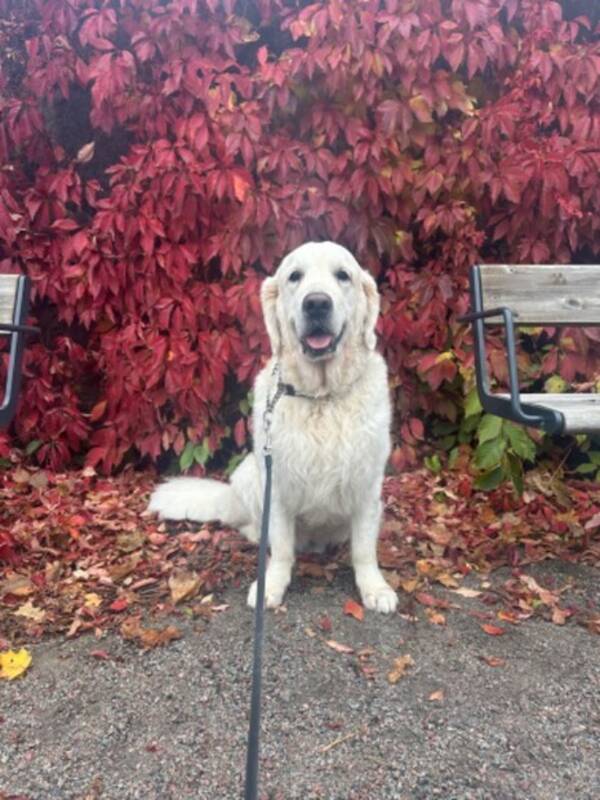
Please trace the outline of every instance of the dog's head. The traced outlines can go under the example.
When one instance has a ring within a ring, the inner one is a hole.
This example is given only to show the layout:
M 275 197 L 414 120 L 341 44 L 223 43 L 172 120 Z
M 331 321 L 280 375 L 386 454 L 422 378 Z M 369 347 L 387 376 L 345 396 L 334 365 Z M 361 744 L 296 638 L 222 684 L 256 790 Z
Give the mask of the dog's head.
M 285 349 L 300 350 L 305 358 L 313 362 L 331 360 L 348 344 L 359 344 L 372 351 L 376 346 L 375 326 L 379 310 L 379 296 L 375 282 L 369 273 L 362 269 L 350 252 L 343 247 L 332 242 L 313 243 L 309 242 L 297 248 L 285 257 L 274 276 L 263 281 L 261 292 L 263 311 L 273 353 L 276 357 Z

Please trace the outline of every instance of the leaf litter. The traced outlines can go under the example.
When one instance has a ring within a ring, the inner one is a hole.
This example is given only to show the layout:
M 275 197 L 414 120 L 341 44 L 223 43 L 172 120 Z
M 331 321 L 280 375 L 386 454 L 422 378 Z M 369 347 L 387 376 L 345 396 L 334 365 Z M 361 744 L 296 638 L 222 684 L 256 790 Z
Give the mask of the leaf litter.
M 88 631 L 100 636 L 108 629 L 116 629 L 148 648 L 175 639 L 175 632 L 148 634 L 123 626 L 123 618 L 184 614 L 209 620 L 219 607 L 212 593 L 250 580 L 256 569 L 256 548 L 237 533 L 219 526 L 161 522 L 144 510 L 157 476 L 128 470 L 113 478 L 98 476 L 92 468 L 67 472 L 25 469 L 16 458 L 12 470 L 0 471 L 0 617 L 4 639 L 13 646 L 56 632 L 72 636 Z M 600 564 L 600 488 L 591 482 L 569 481 L 556 493 L 537 469 L 527 481 L 524 495 L 518 499 L 508 486 L 489 493 L 464 491 L 464 475 L 458 472 L 435 476 L 425 469 L 386 478 L 384 488 L 386 511 L 378 554 L 387 579 L 401 592 L 403 618 L 416 620 L 415 603 L 434 626 L 447 624 L 447 615 L 461 610 L 451 597 L 494 609 L 481 613 L 483 625 L 496 627 L 494 621 L 516 626 L 535 616 L 560 626 L 575 621 L 592 634 L 600 634 L 600 610 L 589 603 L 570 604 L 565 600 L 573 586 L 544 586 L 529 574 L 530 565 L 552 558 L 590 565 Z M 335 580 L 336 572 L 348 562 L 343 548 L 336 556 L 300 558 L 296 574 L 312 592 Z M 343 603 L 343 612 L 361 622 L 365 609 L 353 599 Z M 511 574 L 494 590 L 485 578 L 503 566 Z M 332 630 L 331 618 L 324 613 L 317 625 L 326 634 Z

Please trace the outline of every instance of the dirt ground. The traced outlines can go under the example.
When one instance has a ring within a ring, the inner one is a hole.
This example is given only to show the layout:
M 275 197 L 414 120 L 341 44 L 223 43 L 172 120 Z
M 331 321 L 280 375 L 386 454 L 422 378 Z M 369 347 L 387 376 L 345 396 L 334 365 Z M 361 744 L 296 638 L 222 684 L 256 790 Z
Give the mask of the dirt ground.
M 350 572 L 343 569 L 328 586 L 301 577 L 292 584 L 285 612 L 268 615 L 265 658 L 260 797 L 277 800 L 596 800 L 600 795 L 600 639 L 580 626 L 533 619 L 519 625 L 506 624 L 504 635 L 488 635 L 481 627 L 482 602 L 444 590 L 437 593 L 451 601 L 444 625 L 431 624 L 423 608 L 401 594 L 400 612 L 389 618 L 367 613 L 362 622 L 342 613 L 344 601 L 355 594 Z M 103 638 L 51 639 L 32 646 L 33 662 L 25 676 L 0 686 L 0 796 L 31 800 L 227 800 L 241 797 L 248 716 L 253 615 L 244 605 L 245 589 L 229 589 L 217 602 L 229 605 L 207 622 L 180 616 L 174 621 L 184 634 L 180 640 L 147 652 L 111 633 Z M 570 582 L 577 601 L 599 604 L 600 576 L 595 569 L 548 561 L 531 572 L 548 584 Z M 414 662 L 394 685 L 388 677 L 396 659 L 409 654 Z M 337 652 L 327 641 L 352 647 L 352 653 Z

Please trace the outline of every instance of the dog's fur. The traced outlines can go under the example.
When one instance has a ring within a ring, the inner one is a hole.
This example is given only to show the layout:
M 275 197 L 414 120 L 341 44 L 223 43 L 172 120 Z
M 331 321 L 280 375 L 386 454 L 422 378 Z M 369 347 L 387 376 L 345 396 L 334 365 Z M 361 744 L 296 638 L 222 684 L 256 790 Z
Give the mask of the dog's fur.
M 386 582 L 377 565 L 376 548 L 382 508 L 380 494 L 385 465 L 390 449 L 390 408 L 385 361 L 376 351 L 375 326 L 379 311 L 379 297 L 375 282 L 346 249 L 332 242 L 308 243 L 292 251 L 282 262 L 275 275 L 264 280 L 261 291 L 263 312 L 274 356 L 257 377 L 254 389 L 254 452 L 250 453 L 233 473 L 229 484 L 196 478 L 176 478 L 156 488 L 148 508 L 169 519 L 218 520 L 240 530 L 252 541 L 258 542 L 264 481 L 264 437 L 263 416 L 268 398 L 275 392 L 274 364 L 279 363 L 282 380 L 312 399 L 284 395 L 275 406 L 272 425 L 273 485 L 270 537 L 271 556 L 266 575 L 266 605 L 272 607 L 280 606 L 289 583 L 296 549 L 320 548 L 350 538 L 352 561 L 356 582 L 365 607 L 387 613 L 395 610 L 398 596 Z M 307 310 L 308 297 L 331 300 L 328 309 Z M 247 596 L 250 607 L 256 604 L 256 581 Z

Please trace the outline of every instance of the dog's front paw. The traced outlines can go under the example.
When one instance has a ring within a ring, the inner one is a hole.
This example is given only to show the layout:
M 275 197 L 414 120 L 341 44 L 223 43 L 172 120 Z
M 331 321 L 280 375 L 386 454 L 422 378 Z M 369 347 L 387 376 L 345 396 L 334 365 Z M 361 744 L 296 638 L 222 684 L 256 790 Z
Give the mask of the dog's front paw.
M 398 599 L 396 592 L 382 578 L 376 582 L 369 582 L 358 587 L 360 592 L 363 604 L 367 609 L 386 614 L 392 613 L 397 609 Z
M 267 576 L 265 587 L 265 606 L 270 609 L 277 608 L 282 604 L 286 589 L 288 584 L 280 584 L 274 581 L 270 581 Z M 256 608 L 257 596 L 257 581 L 254 581 L 249 590 L 247 600 L 248 607 Z

